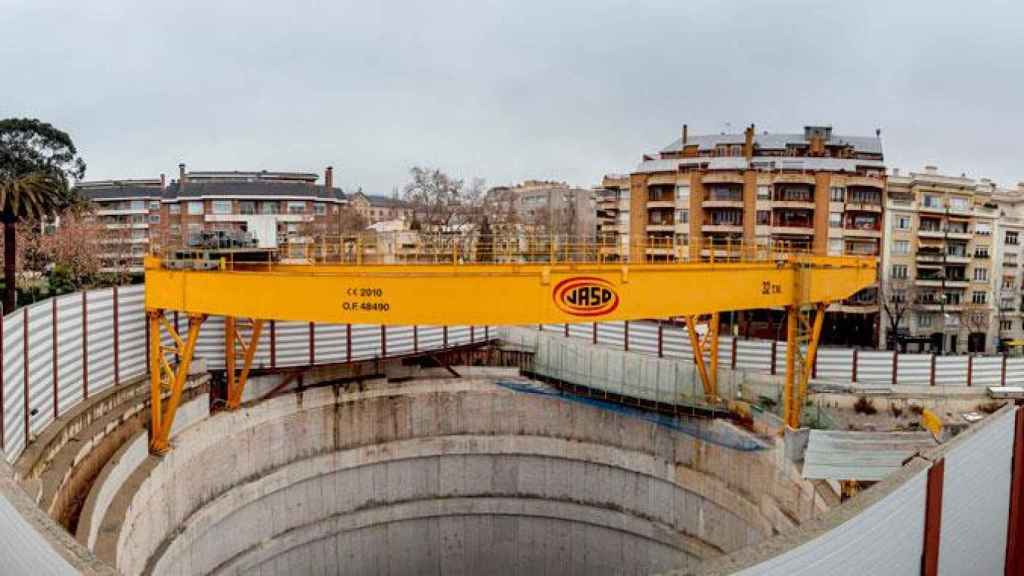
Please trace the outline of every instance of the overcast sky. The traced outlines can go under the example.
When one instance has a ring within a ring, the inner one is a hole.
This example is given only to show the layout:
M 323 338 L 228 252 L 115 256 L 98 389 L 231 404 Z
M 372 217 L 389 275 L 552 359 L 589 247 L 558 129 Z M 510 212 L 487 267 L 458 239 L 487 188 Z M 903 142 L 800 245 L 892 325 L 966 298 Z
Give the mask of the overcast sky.
M 754 122 L 759 130 L 794 132 L 806 124 L 830 124 L 840 134 L 869 135 L 881 127 L 887 165 L 905 170 L 935 162 L 944 172 L 994 178 L 1007 186 L 1024 179 L 1020 142 L 1024 129 L 1021 106 L 1024 89 L 1024 11 L 1019 2 L 824 2 L 586 1 L 428 2 L 98 1 L 0 0 L 0 116 L 40 117 L 70 132 L 88 164 L 87 179 L 174 176 L 179 160 L 195 170 L 316 170 L 333 163 L 339 184 L 384 194 L 405 183 L 410 165 L 435 166 L 462 177 L 484 177 L 491 186 L 533 178 L 556 179 L 589 187 L 607 172 L 630 172 L 644 152 L 656 151 L 677 137 L 684 122 L 693 133 L 717 132 Z

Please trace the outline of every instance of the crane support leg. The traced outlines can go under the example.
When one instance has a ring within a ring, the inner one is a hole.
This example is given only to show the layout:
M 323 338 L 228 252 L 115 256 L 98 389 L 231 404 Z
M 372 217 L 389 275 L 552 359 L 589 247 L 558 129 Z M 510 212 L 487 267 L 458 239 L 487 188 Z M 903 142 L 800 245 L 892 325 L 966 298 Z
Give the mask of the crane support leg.
M 809 380 L 811 379 L 827 303 L 819 303 L 813 307 L 800 308 L 796 306 L 787 306 L 787 331 L 786 372 L 784 388 L 784 415 L 787 425 L 794 429 L 799 428 L 803 405 L 806 400 Z
M 256 349 L 258 345 L 264 321 L 260 319 L 249 320 L 250 328 L 248 339 L 244 338 L 239 328 L 238 319 L 231 317 L 225 317 L 225 350 L 227 385 L 227 409 L 234 410 L 240 405 L 245 386 L 251 369 Z M 242 370 L 237 374 L 237 358 L 240 351 L 242 356 Z
M 184 340 L 167 321 L 162 310 L 150 310 L 147 314 L 149 319 L 150 337 L 149 363 L 151 386 L 151 408 L 150 453 L 161 456 L 169 450 L 169 436 L 191 363 L 201 325 L 205 319 L 205 315 L 195 314 L 189 316 L 189 332 Z M 161 327 L 168 333 L 175 345 L 166 347 L 161 344 Z M 179 358 L 177 366 L 172 367 L 165 356 L 169 353 L 176 353 Z M 170 393 L 164 407 L 163 403 L 163 395 L 168 389 Z
M 718 369 L 718 313 L 710 314 L 705 335 L 702 339 L 696 329 L 699 319 L 695 316 L 686 316 L 686 324 L 694 355 L 694 360 L 703 385 L 705 396 L 710 402 L 718 399 L 717 381 Z M 704 352 L 710 348 L 710 370 L 706 364 L 704 358 Z

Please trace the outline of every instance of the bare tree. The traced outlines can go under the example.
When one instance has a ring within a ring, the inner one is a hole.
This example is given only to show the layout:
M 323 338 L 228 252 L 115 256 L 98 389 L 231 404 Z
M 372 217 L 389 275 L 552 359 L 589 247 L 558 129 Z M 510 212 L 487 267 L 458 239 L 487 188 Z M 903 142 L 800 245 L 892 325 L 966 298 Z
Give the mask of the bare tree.
M 437 169 L 414 167 L 410 170 L 412 181 L 404 187 L 404 199 L 411 205 L 422 225 L 429 229 L 449 231 L 455 227 L 466 224 L 479 224 L 478 218 L 483 197 L 484 181 L 478 178 L 472 179 L 468 185 L 463 180 L 454 178 Z
M 971 344 L 971 340 L 972 335 L 977 333 L 984 334 L 986 339 L 991 317 L 991 308 L 986 304 L 968 303 L 963 306 L 959 314 L 959 325 L 967 331 L 969 351 Z M 983 340 L 981 352 L 987 346 Z
M 879 301 L 884 312 L 888 326 L 889 342 L 894 348 L 900 327 L 908 317 L 909 312 L 915 303 L 916 292 L 912 284 L 905 280 L 892 280 L 885 283 L 879 294 Z

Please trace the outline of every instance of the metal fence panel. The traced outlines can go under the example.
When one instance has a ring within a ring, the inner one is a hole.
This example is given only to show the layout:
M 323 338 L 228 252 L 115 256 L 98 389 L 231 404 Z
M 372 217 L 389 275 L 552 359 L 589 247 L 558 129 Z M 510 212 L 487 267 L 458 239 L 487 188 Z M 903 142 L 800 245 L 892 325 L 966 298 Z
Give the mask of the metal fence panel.
M 430 350 L 437 350 L 442 348 L 444 340 L 443 332 L 443 328 L 439 326 L 419 326 L 417 329 L 417 340 L 418 344 L 417 348 L 419 351 Z
M 630 322 L 628 331 L 629 343 L 629 351 L 653 355 L 657 355 L 658 351 L 658 324 L 649 322 Z
M 938 386 L 966 386 L 967 382 L 968 362 L 967 357 L 963 356 L 939 356 L 935 358 L 935 384 Z
M 971 374 L 971 386 L 1000 386 L 1002 378 L 1002 369 L 1003 361 L 1001 357 L 975 357 L 972 359 Z
M 29 320 L 28 337 L 28 361 L 30 428 L 33 435 L 37 434 L 54 419 L 53 407 L 54 403 L 53 347 L 52 303 L 48 300 L 23 308 Z
M 1006 385 L 1024 385 L 1024 358 L 1007 358 L 1006 369 Z
M 352 361 L 380 358 L 382 352 L 380 327 L 376 325 L 352 324 Z
M 309 365 L 310 356 L 310 326 L 308 322 L 294 322 L 282 321 L 275 324 L 275 337 L 276 367 Z
M 114 382 L 113 327 L 113 289 L 104 289 L 88 292 L 87 297 L 88 388 L 90 395 L 100 392 L 112 386 Z
M 685 328 L 675 325 L 665 324 L 662 329 L 662 340 L 663 356 L 692 361 L 692 347 Z
M 84 336 L 81 309 L 81 294 L 70 294 L 57 298 L 58 367 L 59 403 L 62 415 L 82 400 L 84 392 L 83 387 L 82 345 Z M 144 364 L 141 370 L 145 370 Z
M 200 328 L 199 334 L 197 338 L 194 356 L 205 359 L 208 369 L 221 370 L 225 368 L 225 323 L 223 317 L 212 316 L 206 318 Z M 189 327 L 187 315 L 179 314 L 180 327 L 178 332 L 183 341 L 187 338 Z M 236 326 L 240 326 L 242 322 L 236 322 Z
M 471 332 L 469 326 L 458 326 L 448 326 L 448 347 L 469 344 L 471 341 Z
M 144 287 L 140 285 L 121 288 L 118 292 L 118 302 L 119 378 L 123 381 L 145 374 L 147 370 L 147 358 L 146 341 L 147 325 L 144 310 Z M 59 354 L 63 355 L 65 350 L 61 349 Z M 61 372 L 61 380 L 66 376 Z
M 931 372 L 932 354 L 899 354 L 897 362 L 897 383 L 901 385 L 912 385 L 925 386 L 931 384 Z
M 737 369 L 747 371 L 763 373 L 769 373 L 771 369 L 771 365 L 772 361 L 771 356 L 772 349 L 770 341 L 756 340 L 737 340 Z
M 4 396 L 3 401 L 4 447 L 8 461 L 12 463 L 24 448 L 27 442 L 24 420 L 24 390 L 23 315 L 17 312 L 3 318 L 3 380 Z
M 1009 410 L 977 428 L 973 435 L 946 455 L 942 494 L 942 506 L 939 547 L 939 574 L 1003 574 L 1007 540 L 1014 430 L 1015 410 Z
M 857 358 L 857 366 L 858 382 L 865 382 L 887 384 L 892 384 L 893 378 L 893 353 L 882 351 L 859 351 Z
M 414 351 L 414 331 L 413 326 L 388 326 L 386 329 L 387 339 L 386 343 L 388 356 L 409 354 Z
M 625 323 L 620 320 L 615 322 L 603 322 L 598 324 L 598 343 L 602 345 L 611 346 L 612 348 L 621 350 L 624 346 L 625 328 Z
M 817 363 L 816 376 L 817 380 L 829 381 L 848 382 L 852 380 L 853 374 L 853 355 L 852 350 L 831 348 L 820 348 L 817 353 Z M 785 342 L 780 342 L 777 346 L 777 351 L 782 351 L 781 357 L 776 359 L 777 373 L 783 373 L 785 365 Z
M 347 324 L 314 323 L 314 341 L 315 345 L 314 356 L 314 362 L 318 364 L 331 363 L 341 363 L 347 361 Z
M 570 337 L 583 339 L 589 342 L 592 342 L 594 331 L 594 323 L 574 323 L 569 325 L 569 333 Z

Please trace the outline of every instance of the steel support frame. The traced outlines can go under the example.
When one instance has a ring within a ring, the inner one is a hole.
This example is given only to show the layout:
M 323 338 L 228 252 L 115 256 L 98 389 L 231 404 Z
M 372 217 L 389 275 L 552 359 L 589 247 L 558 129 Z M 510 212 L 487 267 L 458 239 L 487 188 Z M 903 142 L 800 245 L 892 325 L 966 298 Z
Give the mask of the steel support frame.
M 150 333 L 149 344 L 149 366 L 151 390 L 151 419 L 149 448 L 151 453 L 157 455 L 164 455 L 170 448 L 169 438 L 175 416 L 189 371 L 200 329 L 206 317 L 202 314 L 189 314 L 189 330 L 184 340 L 167 320 L 163 310 L 147 310 Z M 161 329 L 172 339 L 173 346 L 162 346 Z M 167 358 L 168 353 L 175 353 L 178 359 L 177 366 L 172 367 Z M 164 392 L 169 390 L 169 394 L 164 405 Z
M 811 379 L 827 303 L 819 303 L 814 306 L 790 306 L 786 307 L 787 317 L 787 334 L 786 367 L 783 398 L 784 406 L 784 418 L 788 427 L 794 429 L 799 428 L 803 406 L 806 400 L 808 385 Z M 806 345 L 806 351 L 801 348 Z
M 248 338 L 244 337 L 239 329 L 239 319 L 232 317 L 225 317 L 225 367 L 227 383 L 227 389 L 226 408 L 233 411 L 239 407 L 252 365 L 264 322 L 262 319 L 249 319 L 248 324 L 250 329 Z M 239 354 L 242 358 L 242 366 L 239 373 L 237 365 Z
M 709 402 L 716 402 L 720 399 L 717 386 L 718 374 L 719 320 L 719 313 L 713 313 L 702 319 L 697 316 L 686 316 L 686 323 L 696 366 L 703 385 L 705 397 Z M 697 324 L 705 323 L 707 327 L 702 338 L 697 330 Z M 710 368 L 705 362 L 703 355 L 706 350 L 710 353 Z

